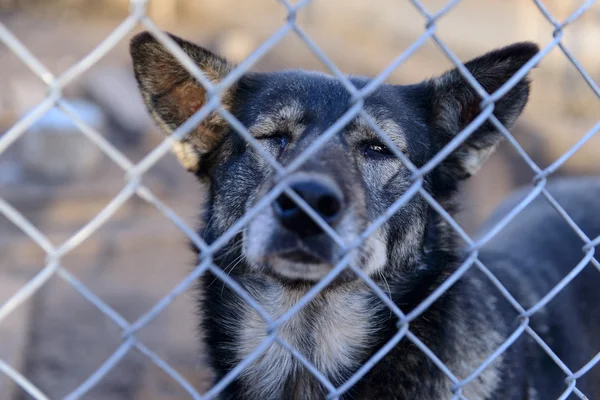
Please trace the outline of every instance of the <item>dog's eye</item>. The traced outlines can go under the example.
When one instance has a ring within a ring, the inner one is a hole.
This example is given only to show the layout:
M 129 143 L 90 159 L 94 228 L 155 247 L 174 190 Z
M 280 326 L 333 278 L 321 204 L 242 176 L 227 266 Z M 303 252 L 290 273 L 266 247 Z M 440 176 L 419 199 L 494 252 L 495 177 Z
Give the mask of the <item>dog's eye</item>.
M 263 141 L 267 143 L 279 152 L 283 151 L 287 145 L 288 139 L 287 135 L 283 132 L 275 132 L 274 134 L 257 138 L 259 141 Z
M 364 144 L 363 149 L 363 154 L 365 157 L 390 156 L 394 154 L 388 149 L 388 147 L 380 143 L 371 142 Z

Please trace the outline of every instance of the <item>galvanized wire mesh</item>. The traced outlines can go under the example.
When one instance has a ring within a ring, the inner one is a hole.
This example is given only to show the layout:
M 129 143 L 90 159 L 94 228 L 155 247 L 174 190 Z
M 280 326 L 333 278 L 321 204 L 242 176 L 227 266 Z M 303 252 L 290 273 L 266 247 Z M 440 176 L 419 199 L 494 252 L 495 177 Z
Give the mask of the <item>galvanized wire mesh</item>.
M 287 10 L 287 21 L 217 85 L 211 83 L 189 57 L 146 14 L 147 0 L 131 0 L 129 16 L 91 52 L 60 76 L 55 76 L 1 23 L 0 39 L 32 71 L 48 86 L 46 98 L 0 137 L 0 155 L 52 107 L 57 107 L 69 116 L 83 134 L 124 171 L 125 185 L 109 204 L 82 228 L 57 247 L 15 208 L 0 197 L 0 211 L 46 252 L 45 267 L 0 308 L 0 323 L 17 307 L 34 294 L 53 276 L 60 277 L 122 329 L 122 344 L 100 367 L 64 399 L 71 400 L 80 398 L 93 388 L 132 348 L 136 348 L 176 381 L 195 399 L 214 398 L 269 346 L 276 343 L 288 350 L 328 390 L 328 398 L 335 399 L 347 391 L 401 340 L 410 340 L 453 382 L 452 393 L 453 399 L 465 399 L 462 388 L 472 381 L 522 335 L 529 334 L 565 373 L 565 390 L 560 399 L 575 393 L 581 399 L 587 398 L 576 386 L 577 380 L 600 362 L 600 352 L 578 371 L 571 371 L 529 325 L 529 318 L 549 302 L 591 262 L 600 271 L 600 265 L 593 249 L 600 244 L 600 237 L 588 238 L 546 189 L 547 178 L 559 168 L 600 129 L 600 121 L 568 151 L 544 170 L 537 165 L 493 114 L 494 103 L 504 95 L 552 50 L 558 46 L 600 100 L 600 88 L 561 40 L 566 27 L 574 22 L 591 7 L 594 1 L 588 0 L 563 21 L 557 21 L 540 0 L 533 0 L 539 10 L 555 28 L 549 42 L 503 86 L 493 93 L 487 93 L 436 33 L 436 23 L 458 4 L 460 0 L 453 0 L 433 15 L 417 0 L 411 1 L 424 18 L 425 29 L 423 34 L 365 87 L 358 90 L 296 22 L 296 15 L 312 1 L 303 0 L 293 4 L 285 0 L 279 1 Z M 424 301 L 408 314 L 403 313 L 368 275 L 349 263 L 347 255 L 294 306 L 275 320 L 234 280 L 213 263 L 213 256 L 262 209 L 283 192 L 294 200 L 347 254 L 362 243 L 413 196 L 420 195 L 437 211 L 468 245 L 468 255 L 462 265 Z M 138 163 L 133 163 L 98 132 L 80 119 L 62 95 L 63 89 L 97 62 L 140 24 L 150 31 L 207 90 L 207 103 L 158 146 Z M 223 235 L 209 245 L 172 210 L 159 200 L 141 181 L 144 174 L 169 151 L 174 141 L 182 138 L 213 111 L 218 112 L 275 170 L 280 182 Z M 128 322 L 61 265 L 61 259 L 104 225 L 127 200 L 136 195 L 150 203 L 175 224 L 200 250 L 198 265 L 181 283 L 132 324 Z M 287 34 L 296 34 L 353 96 L 346 113 L 285 168 L 259 145 L 246 128 L 220 104 L 219 93 L 234 83 Z M 136 334 L 207 270 L 215 275 L 246 301 L 267 323 L 267 337 L 255 350 L 208 391 L 202 395 L 175 370 L 136 338 Z M 301 198 L 286 185 L 285 177 L 296 170 L 347 123 L 358 115 L 362 116 L 383 141 L 412 173 L 411 187 L 378 218 L 353 242 L 347 243 Z M 480 115 L 420 169 L 411 163 L 363 110 L 364 99 L 398 67 L 428 40 L 433 40 L 482 98 Z M 339 275 L 345 269 L 350 269 L 363 280 L 399 319 L 397 334 L 338 388 L 306 358 L 278 335 L 278 329 Z M 481 238 L 475 242 L 423 187 L 424 177 L 486 121 L 490 121 L 505 137 L 535 174 L 531 191 L 526 197 Z M 520 324 L 501 346 L 467 377 L 461 380 L 421 341 L 410 331 L 410 324 L 471 268 L 480 269 L 520 314 Z M 582 259 L 556 286 L 531 308 L 525 309 L 478 258 L 479 249 L 487 243 L 539 195 L 544 196 L 581 239 Z M 0 369 L 36 400 L 49 398 L 24 376 L 1 359 Z

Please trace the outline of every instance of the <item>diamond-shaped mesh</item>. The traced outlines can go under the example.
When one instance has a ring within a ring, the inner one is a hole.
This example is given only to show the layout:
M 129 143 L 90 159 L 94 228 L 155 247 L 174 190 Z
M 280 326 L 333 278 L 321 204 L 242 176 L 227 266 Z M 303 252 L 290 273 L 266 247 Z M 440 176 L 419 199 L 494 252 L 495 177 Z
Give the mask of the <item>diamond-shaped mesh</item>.
M 55 245 L 14 207 L 0 197 L 0 212 L 18 227 L 46 253 L 45 267 L 0 308 L 0 323 L 17 307 L 38 291 L 52 276 L 59 276 L 122 329 L 122 344 L 100 367 L 65 398 L 69 400 L 81 398 L 97 384 L 132 348 L 136 348 L 176 381 L 195 399 L 214 398 L 274 342 L 288 351 L 328 390 L 328 398 L 335 399 L 347 391 L 401 340 L 408 340 L 421 350 L 453 383 L 451 396 L 456 399 L 464 399 L 462 388 L 475 379 L 523 334 L 530 335 L 565 373 L 565 390 L 561 398 L 566 398 L 573 393 L 583 399 L 587 397 L 576 386 L 576 380 L 600 362 L 600 352 L 578 371 L 571 371 L 529 325 L 530 317 L 549 302 L 590 263 L 600 269 L 594 250 L 600 243 L 600 237 L 588 238 L 545 188 L 547 179 L 600 130 L 600 121 L 568 151 L 545 169 L 538 167 L 508 131 L 493 114 L 494 103 L 504 95 L 543 58 L 552 50 L 558 48 L 564 53 L 599 99 L 600 89 L 561 40 L 566 27 L 584 14 L 595 1 L 587 1 L 562 22 L 555 19 L 541 1 L 533 0 L 540 12 L 555 28 L 548 44 L 497 91 L 488 94 L 436 33 L 436 23 L 459 4 L 460 0 L 452 0 L 435 14 L 430 13 L 418 0 L 411 1 L 424 19 L 424 33 L 364 88 L 356 88 L 296 22 L 296 15 L 312 1 L 305 0 L 292 4 L 285 0 L 279 1 L 287 11 L 286 22 L 218 84 L 211 83 L 189 57 L 146 14 L 147 0 L 131 0 L 128 17 L 90 53 L 57 78 L 1 23 L 0 40 L 34 73 L 48 86 L 46 98 L 0 137 L 1 154 L 52 107 L 61 109 L 89 139 L 124 172 L 124 187 L 101 211 L 76 233 L 59 245 Z M 150 31 L 207 90 L 207 103 L 138 163 L 133 163 L 98 132 L 79 118 L 61 94 L 64 88 L 96 63 L 140 24 Z M 185 136 L 212 111 L 217 111 L 274 169 L 280 182 L 223 235 L 209 245 L 174 212 L 141 183 L 143 175 L 169 151 L 173 142 Z M 128 199 L 136 195 L 151 204 L 176 225 L 200 250 L 198 265 L 187 277 L 136 321 L 131 324 L 61 265 L 62 258 L 87 239 L 110 219 Z M 233 84 L 287 34 L 295 34 L 344 86 L 353 97 L 347 112 L 285 168 L 257 143 L 245 126 L 220 105 L 219 93 Z M 224 246 L 262 209 L 267 206 L 283 191 L 298 205 L 348 254 L 290 309 L 277 319 L 269 315 L 248 292 L 213 262 L 213 256 Z M 258 347 L 207 392 L 202 395 L 174 369 L 150 349 L 136 339 L 136 333 L 151 321 L 207 270 L 221 280 L 253 308 L 267 324 L 267 337 Z M 411 172 L 412 186 L 351 243 L 347 243 L 299 196 L 287 186 L 285 177 L 296 170 L 357 115 L 362 116 Z M 393 71 L 429 40 L 433 40 L 466 80 L 482 98 L 480 115 L 475 119 L 426 164 L 417 169 L 363 110 L 364 99 L 386 80 Z M 399 319 L 397 334 L 338 388 L 302 354 L 278 335 L 278 329 L 328 285 L 345 269 L 350 269 L 371 288 Z M 396 212 L 414 196 L 420 196 L 455 230 L 468 246 L 467 257 L 451 276 L 408 314 L 403 313 L 382 289 L 365 272 L 349 263 L 349 252 L 360 245 Z M 431 171 L 486 121 L 490 121 L 505 137 L 536 175 L 530 193 L 482 237 L 475 242 L 423 187 L 424 176 Z M 422 314 L 471 268 L 477 268 L 485 275 L 520 315 L 518 327 L 482 364 L 464 379 L 460 379 L 410 330 L 411 322 Z M 487 243 L 539 195 L 545 197 L 581 239 L 582 259 L 553 289 L 531 308 L 525 310 L 478 257 L 479 249 Z M 34 399 L 48 399 L 33 383 L 1 359 L 0 370 L 12 379 Z

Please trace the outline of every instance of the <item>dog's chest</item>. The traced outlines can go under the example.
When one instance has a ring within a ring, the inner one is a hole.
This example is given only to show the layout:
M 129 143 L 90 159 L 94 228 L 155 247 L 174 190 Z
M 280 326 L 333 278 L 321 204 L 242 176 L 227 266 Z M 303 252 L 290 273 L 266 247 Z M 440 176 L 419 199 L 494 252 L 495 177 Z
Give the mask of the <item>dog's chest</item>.
M 373 310 L 369 308 L 369 301 L 365 293 L 339 290 L 319 296 L 302 308 L 279 329 L 278 337 L 297 351 L 318 370 L 330 380 L 342 380 L 359 366 L 365 351 L 372 345 L 374 324 L 372 320 Z M 253 398 L 268 399 L 281 397 L 285 393 L 288 398 L 302 399 L 317 395 L 322 387 L 300 361 L 279 343 L 273 343 L 241 374 L 241 383 Z M 268 337 L 266 324 L 255 311 L 246 306 L 243 311 L 236 358 L 240 361 L 251 354 Z M 302 299 L 303 292 L 286 290 L 279 287 L 274 287 L 260 293 L 253 293 L 256 299 L 274 319 L 279 318 Z

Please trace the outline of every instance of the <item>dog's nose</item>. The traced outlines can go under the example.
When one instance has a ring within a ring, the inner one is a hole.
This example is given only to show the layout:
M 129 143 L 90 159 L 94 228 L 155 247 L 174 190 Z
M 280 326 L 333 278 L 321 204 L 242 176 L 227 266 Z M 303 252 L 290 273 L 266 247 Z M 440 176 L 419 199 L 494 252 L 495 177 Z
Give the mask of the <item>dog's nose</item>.
M 341 213 L 343 199 L 340 190 L 333 185 L 314 180 L 306 180 L 291 184 L 290 188 L 298 194 L 323 220 L 331 226 L 337 221 Z M 322 230 L 316 222 L 298 205 L 288 196 L 283 192 L 275 201 L 273 205 L 276 216 L 284 227 L 300 236 L 313 236 L 322 233 Z

